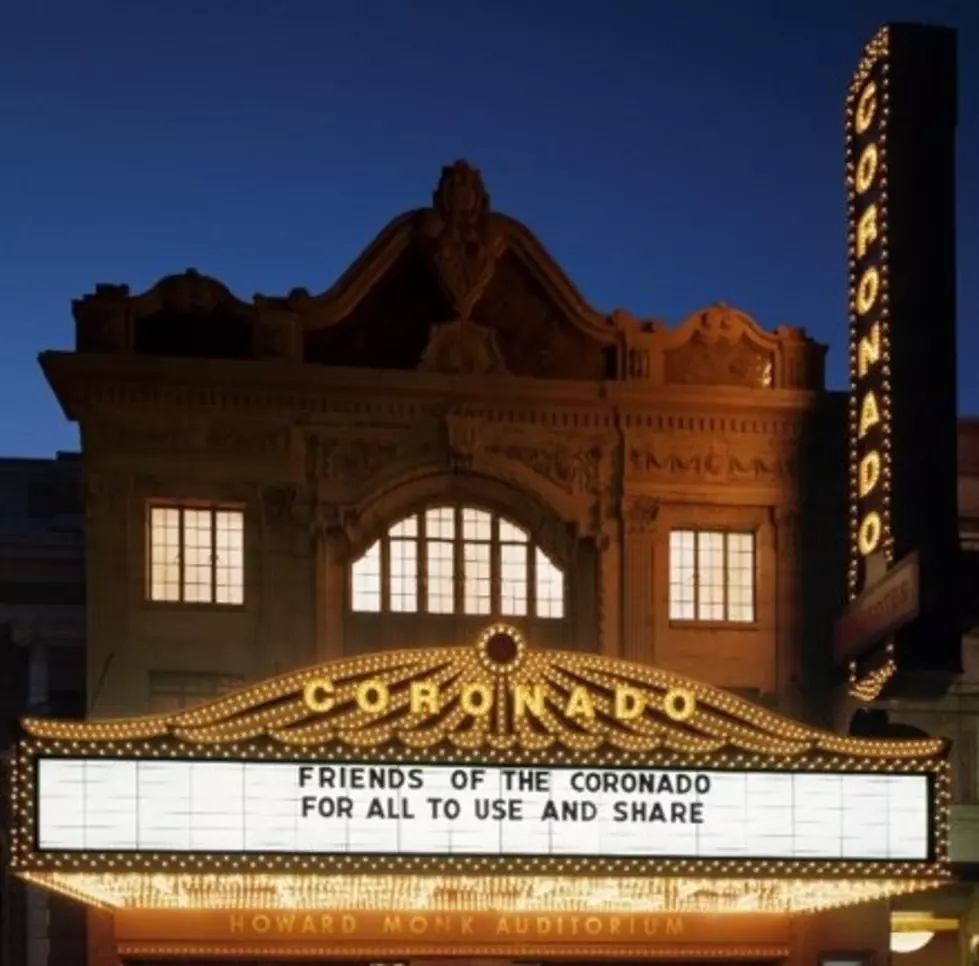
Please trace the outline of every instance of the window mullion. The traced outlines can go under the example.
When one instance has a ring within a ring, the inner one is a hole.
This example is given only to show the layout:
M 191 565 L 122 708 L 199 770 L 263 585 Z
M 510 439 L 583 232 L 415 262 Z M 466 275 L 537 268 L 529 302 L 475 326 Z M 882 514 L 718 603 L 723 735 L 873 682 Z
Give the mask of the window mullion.
M 210 574 L 211 604 L 217 603 L 217 511 L 213 508 L 209 511 L 210 533 L 211 542 L 210 549 Z
M 700 583 L 701 579 L 700 540 L 700 531 L 693 531 L 693 562 L 694 584 L 694 620 L 701 620 L 700 603 Z
M 418 517 L 419 521 L 417 529 L 418 533 L 416 555 L 416 583 L 418 598 L 418 613 L 429 613 L 429 596 L 427 592 L 429 578 L 428 571 L 428 555 L 427 512 L 421 512 Z
M 493 617 L 501 614 L 502 588 L 501 557 L 501 543 L 499 537 L 499 517 L 495 514 L 491 517 L 490 538 L 490 612 Z
M 465 581 L 464 538 L 462 526 L 463 515 L 461 506 L 457 505 L 454 508 L 454 519 L 452 548 L 453 560 L 453 590 L 454 610 L 456 614 L 465 615 Z
M 725 532 L 722 536 L 722 571 L 723 579 L 722 594 L 724 621 L 731 621 L 729 585 L 729 564 L 728 553 L 729 535 Z
M 529 541 L 527 542 L 527 555 L 525 571 L 527 583 L 527 610 L 528 616 L 538 617 L 536 569 L 537 553 L 537 545 Z
M 178 593 L 178 600 L 182 603 L 186 602 L 185 585 L 186 532 L 186 527 L 185 520 L 186 512 L 185 508 L 178 508 L 178 578 L 179 582 Z

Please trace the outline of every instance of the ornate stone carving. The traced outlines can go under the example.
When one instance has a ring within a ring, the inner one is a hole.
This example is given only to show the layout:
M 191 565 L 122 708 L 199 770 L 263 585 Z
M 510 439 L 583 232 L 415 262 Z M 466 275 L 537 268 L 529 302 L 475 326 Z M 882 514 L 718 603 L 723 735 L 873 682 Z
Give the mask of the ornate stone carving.
M 442 287 L 459 317 L 468 320 L 475 305 L 493 274 L 497 259 L 503 248 L 502 236 L 490 216 L 490 202 L 478 171 L 463 160 L 443 168 L 441 179 L 433 197 L 433 207 L 423 226 L 423 232 L 429 241 L 432 259 Z
M 487 450 L 524 465 L 569 494 L 580 492 L 598 493 L 601 488 L 600 483 L 601 451 L 597 446 L 584 450 L 576 450 L 566 446 L 537 446 L 529 444 L 498 444 L 490 446 Z
M 665 358 L 665 375 L 667 383 L 712 386 L 728 385 L 749 388 L 765 388 L 771 386 L 773 365 L 770 354 L 758 350 L 743 340 L 735 342 L 724 340 L 710 343 L 696 334 L 686 345 L 667 352 Z
M 219 307 L 231 305 L 242 310 L 247 308 L 246 304 L 237 299 L 225 285 L 193 268 L 189 268 L 184 273 L 166 276 L 144 295 L 137 297 L 136 302 L 158 302 L 166 309 L 178 314 L 209 314 Z
M 450 469 L 454 472 L 465 473 L 471 471 L 473 459 L 480 445 L 480 429 L 479 424 L 461 415 L 449 412 L 445 415 L 446 445 Z
M 395 460 L 399 456 L 400 444 L 394 441 L 354 440 L 345 441 L 331 440 L 325 442 L 323 453 L 323 476 L 329 479 L 351 482 L 357 482 L 375 475 L 382 466 Z
M 623 517 L 628 529 L 634 532 L 648 532 L 654 528 L 659 512 L 660 500 L 646 496 L 634 496 L 627 498 L 623 508 Z
M 706 444 L 696 438 L 691 440 L 657 441 L 634 447 L 630 450 L 629 462 L 632 473 L 640 478 L 670 481 L 682 480 L 739 483 L 763 483 L 776 481 L 792 476 L 795 471 L 794 463 L 790 456 L 773 450 L 769 452 L 735 450 L 728 446 L 715 443 Z
M 439 460 L 444 452 L 444 445 L 431 438 L 406 437 L 401 439 L 337 438 L 313 432 L 307 440 L 306 453 L 306 477 L 311 492 L 316 494 L 320 480 L 329 480 L 343 484 L 360 486 L 385 470 L 404 467 L 406 463 L 424 464 Z
M 483 375 L 506 373 L 506 368 L 498 347 L 493 330 L 473 322 L 462 319 L 430 327 L 428 342 L 418 368 L 423 371 L 433 371 L 448 374 Z
M 774 380 L 774 356 L 750 338 L 749 325 L 742 316 L 721 302 L 702 312 L 696 319 L 696 326 L 686 343 L 666 352 L 664 362 L 665 382 L 673 384 L 726 385 L 753 388 L 770 388 Z

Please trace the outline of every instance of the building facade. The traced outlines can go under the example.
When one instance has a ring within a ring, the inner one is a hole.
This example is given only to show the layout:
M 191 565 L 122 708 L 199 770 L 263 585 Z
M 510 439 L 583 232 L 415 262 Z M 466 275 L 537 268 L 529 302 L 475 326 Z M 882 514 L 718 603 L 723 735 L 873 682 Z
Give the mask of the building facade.
M 189 735 L 197 706 L 244 707 L 276 676 L 315 665 L 343 668 L 409 648 L 455 648 L 479 640 L 488 627 L 505 626 L 535 652 L 596 657 L 658 670 L 674 691 L 690 679 L 697 700 L 729 709 L 717 741 L 775 749 L 772 738 L 745 738 L 771 712 L 809 724 L 812 747 L 897 755 L 938 754 L 939 741 L 892 749 L 842 741 L 818 730 L 835 722 L 828 641 L 846 595 L 846 399 L 823 388 L 824 347 L 786 325 L 768 333 L 740 310 L 717 303 L 673 326 L 593 309 L 524 225 L 492 210 L 478 171 L 459 161 L 444 169 L 430 206 L 395 218 L 328 291 L 240 301 L 216 280 L 188 270 L 134 296 L 125 286 L 103 286 L 75 303 L 76 349 L 42 354 L 41 364 L 69 419 L 79 423 L 83 445 L 87 606 L 87 709 L 95 742 L 108 740 L 98 721 L 152 715 L 175 735 Z M 833 914 L 838 895 L 815 920 L 788 917 L 782 946 L 702 933 L 697 945 L 678 951 L 676 941 L 643 946 L 650 958 L 731 956 L 809 962 L 827 949 L 886 951 L 890 926 L 888 907 L 880 902 Z M 93 965 L 151 956 L 154 945 L 120 946 L 111 915 L 90 913 L 88 957 Z M 396 958 L 421 959 L 432 952 L 402 945 Z M 257 937 L 242 959 L 269 958 Z M 335 958 L 344 948 L 326 943 L 315 955 Z M 34 736 L 70 734 L 41 724 Z
M 831 538 L 813 539 L 806 522 L 840 506 L 843 481 L 813 477 L 812 466 L 840 466 L 833 398 L 823 392 L 823 348 L 793 328 L 766 333 L 741 312 L 721 304 L 696 312 L 676 328 L 592 310 L 525 227 L 491 210 L 476 171 L 461 163 L 447 168 L 430 207 L 395 219 L 328 292 L 240 302 L 217 282 L 193 272 L 165 279 L 144 295 L 105 285 L 76 304 L 77 351 L 44 353 L 41 363 L 69 418 L 79 421 L 84 445 L 88 533 L 89 678 L 96 714 L 123 715 L 203 697 L 313 661 L 410 644 L 459 642 L 496 617 L 512 619 L 541 644 L 618 655 L 694 676 L 709 667 L 708 680 L 794 714 L 804 703 L 807 651 L 799 639 L 817 640 L 840 596 L 832 580 L 808 581 L 808 574 L 838 572 L 840 553 Z

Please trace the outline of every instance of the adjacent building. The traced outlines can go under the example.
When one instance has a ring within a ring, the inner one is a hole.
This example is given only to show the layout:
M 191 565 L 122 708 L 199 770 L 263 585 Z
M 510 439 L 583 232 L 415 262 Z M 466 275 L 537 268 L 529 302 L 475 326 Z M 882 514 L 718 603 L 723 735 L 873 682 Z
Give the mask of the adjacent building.
M 85 586 L 83 497 L 80 453 L 59 453 L 55 459 L 0 459 L 0 760 L 6 785 L 8 756 L 18 733 L 18 720 L 29 713 L 80 718 L 85 712 Z M 72 961 L 84 939 L 82 916 L 76 906 L 24 886 L 7 873 L 8 826 L 5 805 L 0 822 L 0 850 L 5 871 L 0 879 L 0 964 L 35 966 Z

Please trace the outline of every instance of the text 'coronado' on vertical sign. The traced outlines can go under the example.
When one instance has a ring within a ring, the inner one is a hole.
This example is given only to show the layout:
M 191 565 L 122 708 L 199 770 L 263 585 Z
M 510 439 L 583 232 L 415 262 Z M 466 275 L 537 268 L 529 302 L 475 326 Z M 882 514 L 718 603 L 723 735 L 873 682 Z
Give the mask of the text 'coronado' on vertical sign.
M 887 185 L 888 72 L 888 27 L 884 27 L 872 38 L 853 80 L 846 105 L 846 174 L 848 199 L 850 354 L 849 445 L 850 471 L 850 545 L 849 593 L 852 598 L 863 589 L 865 559 L 880 551 L 891 564 L 893 551 L 890 514 L 891 456 L 890 342 Z

